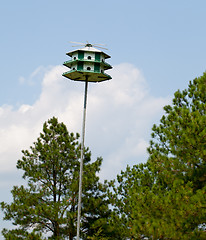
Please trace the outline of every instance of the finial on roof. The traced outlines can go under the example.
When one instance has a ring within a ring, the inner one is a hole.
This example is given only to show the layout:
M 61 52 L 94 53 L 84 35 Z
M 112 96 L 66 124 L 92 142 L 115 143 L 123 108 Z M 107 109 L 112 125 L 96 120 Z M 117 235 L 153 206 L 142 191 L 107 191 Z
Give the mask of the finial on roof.
M 84 46 L 87 47 L 92 47 L 92 44 L 88 43 Z

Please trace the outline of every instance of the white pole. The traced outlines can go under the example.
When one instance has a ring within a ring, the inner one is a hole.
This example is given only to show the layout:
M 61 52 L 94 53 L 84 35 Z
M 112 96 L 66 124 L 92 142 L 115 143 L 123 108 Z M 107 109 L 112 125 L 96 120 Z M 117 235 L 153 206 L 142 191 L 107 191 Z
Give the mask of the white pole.
M 77 240 L 79 240 L 80 234 L 80 225 L 81 211 L 81 207 L 82 189 L 82 185 L 83 167 L 84 150 L 84 146 L 85 130 L 86 112 L 87 97 L 88 81 L 88 76 L 86 76 L 85 87 L 84 104 L 83 117 L 82 134 L 81 152 L 80 172 L 79 179 L 79 187 L 78 204 L 78 208 L 77 225 Z

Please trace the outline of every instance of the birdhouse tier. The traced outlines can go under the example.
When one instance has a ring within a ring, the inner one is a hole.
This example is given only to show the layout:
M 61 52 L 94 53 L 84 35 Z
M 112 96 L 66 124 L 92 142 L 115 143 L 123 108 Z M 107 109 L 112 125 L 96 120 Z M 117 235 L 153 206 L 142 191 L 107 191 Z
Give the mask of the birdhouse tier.
M 68 78 L 72 80 L 78 81 L 99 82 L 111 79 L 111 76 L 105 73 L 105 70 L 111 69 L 112 67 L 111 65 L 105 62 L 105 59 L 110 58 L 110 56 L 103 52 L 93 47 L 91 47 L 85 46 L 84 48 L 67 53 L 67 55 L 71 57 L 71 60 L 64 62 L 63 65 L 71 69 L 70 70 L 70 71 L 63 73 L 63 76 Z

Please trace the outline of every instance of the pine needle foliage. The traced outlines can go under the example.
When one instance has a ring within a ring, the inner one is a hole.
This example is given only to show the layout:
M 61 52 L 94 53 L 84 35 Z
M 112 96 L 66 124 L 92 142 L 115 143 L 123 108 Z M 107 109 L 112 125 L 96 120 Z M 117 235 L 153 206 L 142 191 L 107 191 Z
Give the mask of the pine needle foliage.
M 178 90 L 174 95 L 172 104 L 164 107 L 165 113 L 162 117 L 159 125 L 154 125 L 152 129 L 152 139 L 148 148 L 149 158 L 146 164 L 141 164 L 129 167 L 118 175 L 116 181 L 111 181 L 110 186 L 112 189 L 109 193 L 112 200 L 113 210 L 113 225 L 120 228 L 121 239 L 156 239 L 187 240 L 206 239 L 206 200 L 205 196 L 206 190 L 206 72 L 200 77 L 189 83 L 188 89 L 182 91 Z
M 16 227 L 14 230 L 3 230 L 4 239 L 10 239 L 11 234 L 14 239 L 43 239 L 67 239 L 71 240 L 75 238 L 76 234 L 77 209 L 78 201 L 78 193 L 80 152 L 81 146 L 79 142 L 79 134 L 69 133 L 66 127 L 63 123 L 59 123 L 57 118 L 53 117 L 44 123 L 42 132 L 37 140 L 29 150 L 22 151 L 23 155 L 21 159 L 17 161 L 17 168 L 23 171 L 23 177 L 27 184 L 20 186 L 14 186 L 11 192 L 13 197 L 13 202 L 9 204 L 1 201 L 1 207 L 4 213 L 4 220 L 11 220 Z M 110 212 L 106 198 L 104 184 L 100 183 L 97 174 L 100 170 L 102 162 L 102 158 L 97 158 L 95 162 L 91 162 L 91 153 L 88 148 L 84 150 L 84 167 L 82 197 L 82 206 L 81 233 L 83 240 L 88 236 L 93 236 L 96 231 L 101 227 L 102 232 L 105 233 Z

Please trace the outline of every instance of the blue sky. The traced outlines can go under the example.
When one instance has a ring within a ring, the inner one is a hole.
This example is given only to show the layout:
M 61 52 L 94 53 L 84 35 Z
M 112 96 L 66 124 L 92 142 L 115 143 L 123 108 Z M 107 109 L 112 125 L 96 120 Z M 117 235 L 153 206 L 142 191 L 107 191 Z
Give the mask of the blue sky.
M 41 130 L 43 122 L 47 120 L 54 115 L 67 124 L 69 131 L 76 131 L 81 132 L 81 128 L 84 87 L 82 83 L 70 81 L 60 76 L 66 69 L 61 64 L 69 58 L 64 53 L 74 50 L 69 41 L 100 43 L 106 44 L 108 49 L 107 53 L 112 57 L 109 61 L 113 68 L 109 73 L 114 78 L 110 81 L 99 84 L 90 84 L 89 89 L 86 134 L 85 144 L 90 147 L 94 157 L 102 155 L 104 162 L 100 175 L 102 179 L 115 177 L 120 170 L 124 170 L 127 164 L 131 165 L 146 161 L 146 150 L 150 136 L 152 124 L 159 121 L 163 113 L 162 108 L 165 104 L 170 103 L 174 92 L 178 89 L 183 89 L 187 87 L 190 80 L 202 75 L 205 70 L 206 43 L 205 16 L 206 2 L 202 0 L 195 1 L 189 0 L 176 1 L 151 0 L 109 1 L 65 1 L 44 0 L 28 1 L 1 1 L 0 14 L 0 29 L 1 33 L 0 50 L 1 81 L 0 96 L 0 154 L 1 168 L 0 179 L 1 201 L 11 201 L 10 189 L 13 185 L 22 183 L 21 174 L 15 168 L 16 161 L 21 157 L 21 150 L 26 149 L 35 141 Z M 11 226 L 1 221 L 0 226 Z

